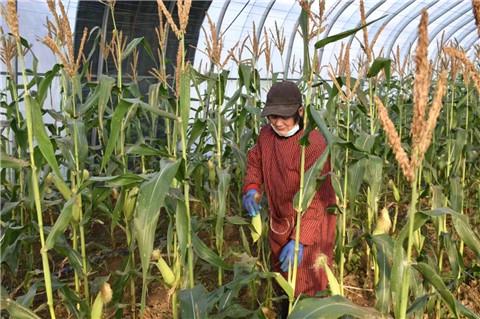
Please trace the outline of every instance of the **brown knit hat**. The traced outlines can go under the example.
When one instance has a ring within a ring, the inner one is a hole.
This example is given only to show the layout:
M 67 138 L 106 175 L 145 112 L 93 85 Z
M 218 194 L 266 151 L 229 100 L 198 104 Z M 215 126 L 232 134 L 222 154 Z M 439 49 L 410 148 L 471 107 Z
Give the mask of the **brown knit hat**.
M 290 81 L 286 81 L 273 84 L 269 91 L 267 95 L 266 105 L 262 111 L 261 116 L 266 116 L 273 115 L 289 117 L 294 115 L 302 104 L 302 96 L 300 91 L 295 83 Z

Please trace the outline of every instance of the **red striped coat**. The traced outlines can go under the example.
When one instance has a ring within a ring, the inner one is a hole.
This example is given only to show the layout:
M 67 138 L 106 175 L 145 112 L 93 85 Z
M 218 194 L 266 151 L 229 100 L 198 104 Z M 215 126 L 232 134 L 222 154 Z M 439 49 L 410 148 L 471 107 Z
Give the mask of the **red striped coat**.
M 273 270 L 280 272 L 280 263 L 278 259 L 282 248 L 291 239 L 295 239 L 295 212 L 293 206 L 293 197 L 299 189 L 300 179 L 300 163 L 301 151 L 299 140 L 303 134 L 303 130 L 288 138 L 278 136 L 268 124 L 262 128 L 256 144 L 247 154 L 247 168 L 243 190 L 245 192 L 251 189 L 264 190 L 268 201 L 270 229 L 269 234 L 269 240 L 271 251 Z M 301 222 L 300 241 L 304 246 L 303 259 L 298 268 L 295 295 L 304 294 L 313 295 L 318 291 L 324 290 L 327 286 L 327 279 L 323 270 L 314 267 L 315 261 L 320 253 L 326 254 L 331 264 L 335 235 L 336 216 L 326 212 L 326 208 L 336 203 L 335 195 L 329 175 L 320 186 L 311 204 L 302 217 Z M 309 145 L 306 150 L 305 169 L 310 168 L 321 155 L 327 146 L 325 140 L 319 131 L 315 130 L 309 134 Z M 330 161 L 328 160 L 324 167 L 322 175 L 330 172 Z M 287 273 L 282 273 L 285 278 Z

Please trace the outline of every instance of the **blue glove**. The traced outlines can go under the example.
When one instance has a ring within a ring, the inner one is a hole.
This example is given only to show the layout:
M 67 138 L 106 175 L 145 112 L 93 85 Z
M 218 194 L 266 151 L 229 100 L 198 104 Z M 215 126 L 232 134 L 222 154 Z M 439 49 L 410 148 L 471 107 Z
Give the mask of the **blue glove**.
M 280 267 L 283 272 L 287 272 L 290 264 L 291 264 L 293 268 L 295 240 L 290 240 L 282 249 L 279 259 L 281 263 Z M 300 265 L 303 255 L 303 246 L 300 242 L 299 244 L 298 261 L 298 265 Z
M 260 205 L 256 202 L 255 198 L 255 194 L 258 192 L 254 189 L 251 189 L 244 194 L 242 200 L 243 206 L 246 210 L 249 216 L 252 217 L 256 216 L 260 210 Z

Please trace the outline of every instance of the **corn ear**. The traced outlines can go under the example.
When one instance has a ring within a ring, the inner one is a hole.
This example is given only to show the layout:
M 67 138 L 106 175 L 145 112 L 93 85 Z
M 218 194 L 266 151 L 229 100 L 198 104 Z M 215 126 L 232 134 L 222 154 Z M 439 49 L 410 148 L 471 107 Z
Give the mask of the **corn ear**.
M 77 196 L 75 199 L 74 205 L 72 207 L 72 219 L 75 223 L 79 223 L 81 218 L 81 211 L 80 196 Z
M 83 169 L 82 174 L 82 180 L 85 181 L 89 179 L 90 175 L 89 171 L 85 169 Z
M 315 261 L 314 268 L 318 269 L 322 268 L 325 272 L 327 277 L 330 289 L 332 295 L 341 295 L 341 291 L 340 286 L 335 276 L 332 271 L 328 265 L 327 260 L 327 256 L 323 254 L 320 254 L 316 259 Z
M 160 272 L 164 281 L 167 285 L 171 286 L 174 284 L 175 280 L 175 276 L 172 270 L 161 256 L 158 256 L 158 259 L 156 265 Z
M 258 214 L 253 217 L 252 216 L 251 225 L 252 225 L 251 234 L 253 242 L 254 242 L 258 241 L 261 236 L 262 232 L 262 222 L 260 214 Z
M 384 207 L 381 211 L 379 218 L 378 218 L 376 226 L 373 232 L 373 235 L 386 234 L 388 234 L 392 225 L 389 214 L 388 209 Z
M 215 181 L 216 175 L 215 169 L 215 166 L 212 160 L 208 160 L 207 162 L 208 172 L 208 179 L 212 185 Z
M 54 174 L 49 173 L 47 177 L 47 179 L 52 180 L 58 190 L 66 200 L 70 199 L 72 195 L 72 191 L 70 189 L 61 178 Z
M 124 213 L 125 216 L 127 220 L 131 220 L 135 208 L 137 196 L 139 190 L 140 189 L 136 186 L 126 191 L 125 202 L 123 207 Z
M 104 283 L 101 288 L 96 298 L 92 307 L 91 314 L 91 319 L 100 319 L 102 318 L 103 310 L 104 305 L 108 303 L 112 298 L 112 291 L 110 286 L 108 283 Z

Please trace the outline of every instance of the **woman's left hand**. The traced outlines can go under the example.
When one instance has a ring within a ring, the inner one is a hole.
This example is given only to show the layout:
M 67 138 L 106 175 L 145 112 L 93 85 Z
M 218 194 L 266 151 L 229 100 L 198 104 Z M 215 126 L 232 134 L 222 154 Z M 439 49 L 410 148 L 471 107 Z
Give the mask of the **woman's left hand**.
M 290 240 L 282 249 L 279 259 L 281 265 L 280 267 L 283 272 L 287 272 L 290 264 L 293 266 L 295 241 L 294 240 Z M 303 246 L 300 242 L 299 244 L 298 261 L 298 265 L 300 265 L 303 255 Z

